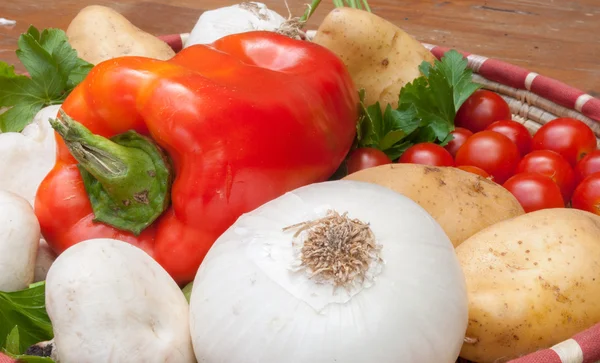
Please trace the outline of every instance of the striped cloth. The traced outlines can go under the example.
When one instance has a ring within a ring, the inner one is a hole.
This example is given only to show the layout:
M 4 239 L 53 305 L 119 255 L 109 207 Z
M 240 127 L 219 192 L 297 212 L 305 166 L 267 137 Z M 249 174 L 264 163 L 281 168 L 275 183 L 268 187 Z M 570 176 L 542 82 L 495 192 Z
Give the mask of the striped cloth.
M 594 120 L 600 122 L 600 99 L 595 98 L 575 88 L 553 79 L 501 61 L 464 52 L 460 52 L 468 59 L 470 67 L 477 73 L 490 80 L 519 89 L 524 89 L 532 92 L 553 102 L 568 108 L 573 109 Z M 571 338 L 548 349 L 542 350 L 511 361 L 508 363 L 591 363 L 600 362 L 600 323 L 587 330 L 578 334 Z M 158 36 L 169 45 L 177 52 L 182 49 L 183 45 L 189 34 L 178 34 Z M 424 44 L 438 59 L 450 48 L 446 48 L 428 44 Z M 0 352 L 0 363 L 15 363 L 16 361 Z
M 582 332 L 565 341 L 558 344 L 549 349 L 542 350 L 514 360 L 509 363 L 594 363 L 600 361 L 600 324 L 598 324 Z
M 518 89 L 526 90 L 536 94 L 557 104 L 577 111 L 593 120 L 600 122 L 600 100 L 580 90 L 553 79 L 505 62 L 465 52 L 460 52 L 467 58 L 470 68 L 487 79 Z M 547 349 L 530 354 L 511 361 L 508 363 L 591 363 L 600 362 L 600 323 L 587 330 L 576 335 L 572 338 Z M 189 34 L 185 33 L 158 36 L 177 52 L 181 50 Z M 438 59 L 450 49 L 429 44 L 424 44 Z
M 559 105 L 575 110 L 592 119 L 600 122 L 600 99 L 594 97 L 578 89 L 556 80 L 527 70 L 518 66 L 497 60 L 464 52 L 460 52 L 468 59 L 470 68 L 487 79 L 493 81 L 518 89 L 528 90 Z M 449 48 L 437 46 L 429 44 L 423 44 L 439 59 Z
M 594 363 L 600 361 L 600 323 L 577 335 L 572 338 L 556 345 L 551 348 L 539 351 L 511 361 L 508 363 Z M 0 353 L 0 363 L 16 363 L 16 361 L 7 356 Z

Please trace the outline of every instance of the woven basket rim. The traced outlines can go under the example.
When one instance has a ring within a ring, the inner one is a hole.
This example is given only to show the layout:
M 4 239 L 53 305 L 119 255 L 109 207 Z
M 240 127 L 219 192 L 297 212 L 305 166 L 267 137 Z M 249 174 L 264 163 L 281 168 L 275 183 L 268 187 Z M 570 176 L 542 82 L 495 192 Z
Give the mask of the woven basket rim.
M 461 50 L 457 50 L 467 59 L 469 68 L 474 71 L 474 81 L 481 84 L 483 88 L 499 93 L 509 104 L 514 120 L 521 122 L 533 133 L 544 124 L 558 117 L 569 117 L 579 119 L 591 127 L 598 139 L 598 144 L 600 148 L 600 99 L 586 93 L 581 90 L 554 79 L 506 62 L 466 52 Z M 175 52 L 181 51 L 190 33 L 161 35 L 157 36 L 171 46 Z M 447 50 L 454 49 L 427 43 L 422 43 L 439 60 Z M 309 37 L 314 34 L 315 30 L 308 30 Z
M 598 139 L 598 144 L 600 148 L 600 99 L 559 81 L 497 59 L 490 58 L 458 50 L 469 61 L 469 68 L 475 72 L 474 81 L 481 84 L 485 88 L 501 94 L 509 104 L 514 119 L 523 123 L 532 133 L 547 122 L 558 117 L 570 117 L 580 119 L 593 129 Z M 576 351 L 585 345 L 585 341 L 592 337 L 600 336 L 600 323 L 576 335 L 573 339 L 569 339 L 550 348 L 533 353 L 509 362 L 529 363 L 538 362 L 543 353 L 554 349 L 565 348 L 566 344 Z M 182 49 L 189 33 L 182 33 L 157 36 L 177 52 Z M 439 59 L 447 51 L 454 48 L 443 47 L 427 43 L 421 43 Z M 0 362 L 14 362 L 11 358 L 0 352 Z M 568 362 L 557 355 L 551 363 Z M 536 79 L 540 80 L 540 87 L 535 87 Z M 584 362 L 575 357 L 579 360 L 567 360 L 571 362 Z
M 568 117 L 578 119 L 587 124 L 594 132 L 598 140 L 598 144 L 600 148 L 600 99 L 586 93 L 581 90 L 554 79 L 503 61 L 458 50 L 469 61 L 469 67 L 474 73 L 474 81 L 481 84 L 485 88 L 498 93 L 507 101 L 513 114 L 513 119 L 524 124 L 530 131 L 534 132 L 547 122 L 560 117 Z M 437 46 L 432 44 L 422 43 L 428 49 L 439 59 L 451 48 Z
M 532 133 L 547 122 L 558 117 L 571 117 L 581 120 L 590 126 L 595 133 L 600 147 L 600 100 L 562 82 L 505 62 L 457 50 L 468 60 L 468 67 L 474 71 L 474 81 L 480 83 L 484 88 L 489 89 L 501 94 L 509 104 L 514 119 L 522 122 Z M 555 352 L 566 349 L 570 352 L 577 352 L 586 351 L 590 354 L 596 354 L 595 360 L 600 359 L 600 354 L 594 345 L 587 342 L 600 339 L 600 323 L 599 323 L 552 347 L 540 350 L 510 361 L 507 363 L 533 363 L 543 361 L 547 363 L 561 363 L 572 362 L 583 363 L 579 355 L 560 356 Z M 182 33 L 158 36 L 177 52 L 182 49 L 190 33 Z M 426 43 L 421 43 L 439 59 L 447 51 L 452 49 Z

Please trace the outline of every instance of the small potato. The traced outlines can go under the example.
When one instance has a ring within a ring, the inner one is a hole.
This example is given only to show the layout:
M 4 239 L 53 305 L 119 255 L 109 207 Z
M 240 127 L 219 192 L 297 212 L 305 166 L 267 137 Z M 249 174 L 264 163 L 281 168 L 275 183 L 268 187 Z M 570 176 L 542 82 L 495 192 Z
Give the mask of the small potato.
M 388 164 L 372 168 L 365 169 L 349 175 L 343 179 L 375 183 L 389 188 L 406 196 L 416 202 L 428 212 L 443 228 L 455 247 L 477 232 L 495 223 L 524 214 L 524 210 L 514 196 L 503 187 L 483 177 L 451 167 L 436 167 L 414 164 Z
M 97 5 L 84 7 L 71 22 L 66 32 L 70 44 L 77 52 L 79 57 L 94 65 L 106 60 L 122 56 L 141 56 L 163 60 L 167 60 L 174 56 L 174 52 L 170 46 L 158 38 L 137 28 L 123 16 L 111 8 Z
M 429 50 L 407 33 L 392 23 L 378 16 L 367 11 L 345 7 L 333 9 L 323 21 L 312 41 L 329 49 L 341 58 L 347 67 L 358 89 L 365 89 L 365 102 L 369 105 L 379 101 L 384 109 L 389 103 L 393 108 L 397 108 L 400 89 L 405 85 L 421 75 L 418 67 L 424 61 L 432 63 L 436 59 Z
M 600 217 L 587 212 L 573 209 L 562 208 L 540 210 L 498 223 L 476 234 L 461 244 L 456 251 L 466 277 L 469 300 L 469 323 L 460 357 L 480 363 L 505 362 L 513 358 L 555 345 L 586 329 L 600 321 Z

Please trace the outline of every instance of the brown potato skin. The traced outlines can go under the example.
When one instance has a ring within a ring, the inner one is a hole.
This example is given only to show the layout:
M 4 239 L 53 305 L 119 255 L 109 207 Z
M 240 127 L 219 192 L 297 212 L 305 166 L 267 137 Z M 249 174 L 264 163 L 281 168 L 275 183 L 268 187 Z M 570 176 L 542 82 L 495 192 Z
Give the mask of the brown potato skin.
M 332 10 L 321 23 L 314 38 L 313 42 L 323 46 L 334 52 L 346 65 L 358 89 L 365 89 L 365 102 L 368 106 L 378 101 L 384 109 L 389 103 L 393 108 L 397 108 L 400 89 L 405 85 L 421 75 L 418 67 L 424 61 L 433 63 L 435 58 L 430 51 L 410 35 L 392 23 L 372 13 L 362 10 L 345 7 Z
M 139 29 L 118 12 L 108 7 L 96 5 L 91 5 L 82 9 L 71 22 L 66 31 L 70 44 L 77 52 L 79 57 L 94 65 L 106 60 L 122 56 L 140 56 L 164 60 L 172 58 L 175 54 L 171 47 L 163 41 L 156 37 Z
M 536 211 L 494 225 L 474 235 L 459 246 L 456 251 L 466 277 L 469 300 L 469 321 L 466 337 L 475 344 L 464 343 L 460 357 L 480 363 L 503 362 L 541 349 L 548 348 L 567 339 L 600 321 L 600 217 L 587 212 L 573 209 L 561 208 Z
M 344 179 L 375 183 L 389 188 L 412 199 L 427 211 L 443 228 L 455 247 L 477 232 L 498 222 L 524 214 L 524 210 L 514 196 L 503 187 L 483 177 L 452 167 L 436 167 L 414 164 L 401 164 L 395 163 L 362 170 L 347 176 Z

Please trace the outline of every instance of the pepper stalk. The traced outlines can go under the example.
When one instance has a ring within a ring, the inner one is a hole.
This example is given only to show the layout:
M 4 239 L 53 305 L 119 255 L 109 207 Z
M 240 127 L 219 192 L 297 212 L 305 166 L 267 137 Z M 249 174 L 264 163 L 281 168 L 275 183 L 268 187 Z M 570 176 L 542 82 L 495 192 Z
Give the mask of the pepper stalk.
M 57 119 L 50 119 L 50 124 L 63 139 L 73 157 L 79 162 L 78 167 L 94 213 L 94 221 L 101 222 L 138 235 L 158 218 L 167 208 L 170 202 L 170 191 L 172 179 L 172 173 L 169 161 L 165 153 L 150 138 L 143 136 L 132 130 L 109 139 L 96 135 L 69 116 L 61 109 Z

